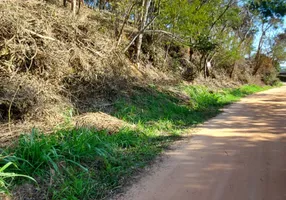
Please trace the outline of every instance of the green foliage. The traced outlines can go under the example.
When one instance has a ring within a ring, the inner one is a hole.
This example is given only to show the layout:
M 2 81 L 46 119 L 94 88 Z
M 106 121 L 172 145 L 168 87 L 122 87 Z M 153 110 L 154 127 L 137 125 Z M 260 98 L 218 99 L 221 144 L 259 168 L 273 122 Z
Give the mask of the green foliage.
M 273 58 L 276 63 L 273 64 L 277 64 L 275 65 L 279 66 L 279 63 L 286 61 L 286 31 L 285 29 L 284 33 L 279 34 L 276 36 L 274 44 L 272 46 L 272 53 Z
M 205 64 L 204 60 L 208 61 L 215 55 L 214 59 L 216 64 L 226 67 L 232 67 L 234 62 L 244 57 L 251 46 L 251 33 L 249 28 L 253 26 L 253 23 L 249 16 L 249 11 L 244 7 L 236 2 L 220 0 L 209 1 L 195 0 L 191 2 L 186 0 L 164 0 L 161 6 L 161 11 L 157 21 L 161 29 L 165 29 L 181 39 L 179 41 L 190 47 L 199 57 L 191 60 L 196 67 L 198 72 L 203 71 Z
M 282 18 L 285 14 L 286 16 L 286 5 L 284 0 L 252 0 L 248 3 L 250 4 L 250 9 L 253 11 L 258 11 L 261 16 L 265 20 L 267 20 L 275 18 Z
M 215 43 L 211 41 L 211 40 L 208 36 L 202 35 L 200 36 L 199 36 L 197 41 L 193 44 L 191 44 L 192 48 L 194 48 L 200 52 L 200 53 L 205 54 L 209 52 L 211 52 L 215 50 L 215 48 L 219 45 Z
M 280 82 L 279 78 L 277 76 L 277 72 L 268 72 L 264 74 L 263 73 L 262 80 L 263 82 L 268 85 L 273 86 L 278 86 Z

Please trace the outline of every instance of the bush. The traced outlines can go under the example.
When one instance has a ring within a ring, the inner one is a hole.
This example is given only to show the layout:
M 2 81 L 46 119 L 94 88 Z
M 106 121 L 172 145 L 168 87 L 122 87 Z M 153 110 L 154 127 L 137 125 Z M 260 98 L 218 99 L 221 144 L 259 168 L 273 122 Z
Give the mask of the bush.
M 277 72 L 268 72 L 264 74 L 263 73 L 262 80 L 266 85 L 274 86 L 279 85 L 280 81 L 277 76 Z

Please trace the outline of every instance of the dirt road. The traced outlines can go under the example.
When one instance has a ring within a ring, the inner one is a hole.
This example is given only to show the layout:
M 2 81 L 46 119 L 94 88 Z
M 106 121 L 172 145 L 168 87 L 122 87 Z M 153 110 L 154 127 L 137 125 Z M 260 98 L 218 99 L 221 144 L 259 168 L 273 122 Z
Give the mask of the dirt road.
M 225 112 L 209 121 L 202 126 L 200 131 L 194 134 L 193 138 L 186 144 L 174 151 L 170 151 L 165 159 L 159 166 L 154 168 L 154 172 L 144 177 L 128 191 L 126 195 L 119 199 L 142 200 L 286 200 L 286 86 L 283 87 L 274 89 L 248 97 L 226 109 Z

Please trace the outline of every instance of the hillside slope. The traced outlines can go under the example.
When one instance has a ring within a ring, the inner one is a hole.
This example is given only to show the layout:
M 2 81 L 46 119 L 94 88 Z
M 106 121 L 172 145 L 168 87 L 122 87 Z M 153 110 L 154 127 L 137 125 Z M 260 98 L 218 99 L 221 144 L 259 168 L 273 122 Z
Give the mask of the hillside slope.
M 132 62 L 128 53 L 122 54 L 122 48 L 129 43 L 130 37 L 134 31 L 133 26 L 126 26 L 122 46 L 116 47 L 116 41 L 113 34 L 113 14 L 106 12 L 95 11 L 87 8 L 83 8 L 80 15 L 74 17 L 68 9 L 58 5 L 35 0 L 29 2 L 16 0 L 0 3 L 0 22 L 1 26 L 0 33 L 0 137 L 1 145 L 4 145 L 22 132 L 30 132 L 31 128 L 35 127 L 46 132 L 65 126 L 72 116 L 87 113 L 101 111 L 110 112 L 116 99 L 130 95 L 132 90 L 136 86 L 144 87 L 153 84 L 160 86 L 173 86 L 183 82 L 188 63 L 186 57 L 189 49 L 175 45 L 166 51 L 164 47 L 164 36 L 155 36 L 157 40 L 148 46 L 148 34 L 146 37 L 147 45 L 143 46 L 143 53 L 142 60 L 137 63 Z M 257 83 L 256 79 L 252 79 L 248 71 L 239 74 L 241 78 L 231 79 L 221 70 L 213 70 L 214 76 L 206 79 L 199 76 L 194 80 L 193 84 L 205 85 L 212 89 L 238 86 L 242 83 Z M 245 71 L 245 67 L 240 67 L 241 71 Z
M 68 112 L 72 110 L 74 114 L 87 112 L 96 111 L 113 101 L 119 94 L 130 89 L 134 85 L 158 82 L 162 83 L 175 81 L 174 77 L 169 74 L 164 73 L 151 66 L 139 69 L 124 55 L 115 49 L 112 31 L 110 14 L 95 12 L 85 8 L 80 16 L 73 17 L 69 10 L 52 4 L 34 0 L 35 1 L 12 1 L 0 3 L 0 21 L 1 25 L 0 36 L 0 121 L 2 145 L 5 140 L 3 134 L 16 135 L 23 131 L 29 131 L 33 126 L 50 129 L 56 125 L 63 123 Z M 7 122 L 11 124 L 9 128 Z

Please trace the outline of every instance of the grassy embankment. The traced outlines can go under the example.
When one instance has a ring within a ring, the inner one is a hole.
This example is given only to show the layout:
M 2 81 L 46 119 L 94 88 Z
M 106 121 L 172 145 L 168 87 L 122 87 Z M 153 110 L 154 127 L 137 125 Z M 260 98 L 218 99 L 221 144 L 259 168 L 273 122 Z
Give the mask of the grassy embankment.
M 179 98 L 158 90 L 154 87 L 138 90 L 131 98 L 119 100 L 115 106 L 114 116 L 137 125 L 136 130 L 122 130 L 116 134 L 110 135 L 103 131 L 83 129 L 62 130 L 50 135 L 43 135 L 34 130 L 31 134 L 22 136 L 15 147 L 2 151 L 2 157 L 7 156 L 1 160 L 0 167 L 11 160 L 18 168 L 11 166 L 3 171 L 7 172 L 14 172 L 31 176 L 39 181 L 34 195 L 51 199 L 101 199 L 107 197 L 127 183 L 131 176 L 152 161 L 171 142 L 179 138 L 181 133 L 185 132 L 190 128 L 205 121 L 219 113 L 220 108 L 245 96 L 269 88 L 249 85 L 236 89 L 226 89 L 219 92 L 209 92 L 205 87 L 191 86 L 186 86 L 178 88 L 190 96 L 190 102 L 184 104 Z M 4 179 L 4 175 L 0 176 L 0 192 L 4 185 L 19 185 L 28 179 L 16 178 L 11 182 L 11 178 Z

